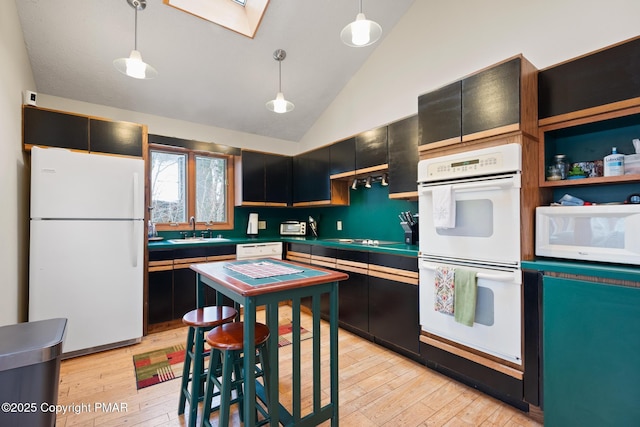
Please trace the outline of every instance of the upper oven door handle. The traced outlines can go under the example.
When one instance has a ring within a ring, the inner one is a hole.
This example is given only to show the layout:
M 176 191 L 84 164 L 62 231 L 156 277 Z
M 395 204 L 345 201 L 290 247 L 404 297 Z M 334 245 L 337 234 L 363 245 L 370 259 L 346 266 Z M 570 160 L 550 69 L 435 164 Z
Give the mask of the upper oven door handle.
M 448 185 L 452 185 L 452 190 L 456 192 L 490 191 L 493 191 L 508 188 L 521 188 L 521 174 L 516 174 L 505 178 L 487 179 L 478 181 L 455 183 L 451 183 Z M 433 184 L 422 184 L 420 187 L 420 193 L 425 194 L 430 193 L 434 187 L 445 185 L 444 183 L 435 183 Z
M 508 282 L 516 284 L 521 284 L 521 279 L 520 272 L 521 271 L 517 270 L 512 272 L 496 273 L 477 273 L 476 277 L 479 279 L 495 281 L 502 282 Z M 438 265 L 421 262 L 420 264 L 420 268 L 435 271 Z

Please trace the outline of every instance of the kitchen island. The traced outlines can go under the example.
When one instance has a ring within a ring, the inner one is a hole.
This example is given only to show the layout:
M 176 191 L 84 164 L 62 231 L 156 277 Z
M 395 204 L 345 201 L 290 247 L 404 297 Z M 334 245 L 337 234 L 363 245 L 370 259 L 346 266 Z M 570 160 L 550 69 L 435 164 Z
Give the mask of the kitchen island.
M 245 395 L 244 416 L 245 425 L 256 425 L 255 398 L 257 393 L 271 402 L 279 402 L 278 323 L 278 306 L 281 301 L 290 301 L 292 308 L 293 353 L 292 364 L 292 413 L 280 405 L 270 404 L 269 409 L 271 425 L 298 426 L 313 426 L 330 419 L 332 427 L 338 424 L 338 282 L 348 278 L 348 274 L 296 263 L 272 260 L 245 260 L 195 264 L 190 267 L 197 273 L 197 307 L 204 307 L 204 293 L 207 286 L 213 288 L 219 297 L 224 296 L 243 306 L 244 320 L 244 348 L 254 348 L 254 334 L 253 325 L 256 320 L 256 306 L 266 306 L 266 322 L 272 334 L 268 342 L 269 363 L 272 380 L 265 391 L 255 380 L 255 351 L 245 351 L 244 364 L 244 391 Z M 311 297 L 313 324 L 312 329 L 313 389 L 311 413 L 302 414 L 300 324 L 301 299 Z M 322 406 L 321 398 L 320 309 L 320 299 L 323 294 L 329 294 L 330 306 L 329 324 L 330 360 L 330 401 Z M 254 266 L 263 271 L 255 274 L 246 270 Z M 263 272 L 268 269 L 273 269 L 273 275 Z M 286 268 L 288 274 L 277 274 Z

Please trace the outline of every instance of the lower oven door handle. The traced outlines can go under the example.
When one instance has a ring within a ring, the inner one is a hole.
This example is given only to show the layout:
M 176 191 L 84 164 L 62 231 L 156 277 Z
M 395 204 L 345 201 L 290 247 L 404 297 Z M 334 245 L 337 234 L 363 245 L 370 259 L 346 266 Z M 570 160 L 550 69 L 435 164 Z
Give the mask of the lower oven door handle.
M 510 282 L 514 284 L 521 284 L 521 279 L 520 272 L 521 271 L 517 270 L 513 272 L 497 273 L 477 273 L 477 279 L 489 280 L 493 281 L 506 282 Z M 425 269 L 435 271 L 438 265 L 431 264 L 421 263 L 420 267 Z

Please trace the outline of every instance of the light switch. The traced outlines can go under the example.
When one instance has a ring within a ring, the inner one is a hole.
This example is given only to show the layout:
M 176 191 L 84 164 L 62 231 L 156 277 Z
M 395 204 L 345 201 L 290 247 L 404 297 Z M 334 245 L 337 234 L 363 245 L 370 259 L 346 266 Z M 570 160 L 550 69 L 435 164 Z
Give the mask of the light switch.
M 263 230 L 267 228 L 265 220 L 261 220 L 259 221 L 258 222 L 258 228 L 259 230 Z

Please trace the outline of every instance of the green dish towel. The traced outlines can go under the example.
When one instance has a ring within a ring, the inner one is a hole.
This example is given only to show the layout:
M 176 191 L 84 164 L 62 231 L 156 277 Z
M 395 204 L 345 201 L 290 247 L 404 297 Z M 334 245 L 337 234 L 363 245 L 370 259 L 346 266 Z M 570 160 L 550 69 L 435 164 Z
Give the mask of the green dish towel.
M 455 321 L 464 325 L 472 327 L 474 322 L 477 296 L 477 282 L 476 272 L 463 269 L 455 269 L 454 278 L 454 317 Z

